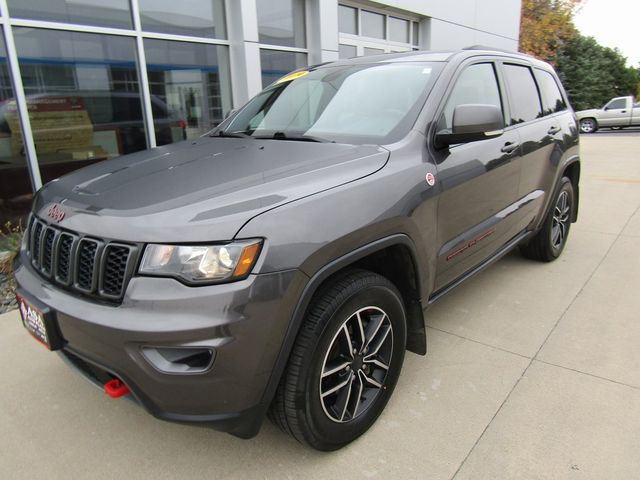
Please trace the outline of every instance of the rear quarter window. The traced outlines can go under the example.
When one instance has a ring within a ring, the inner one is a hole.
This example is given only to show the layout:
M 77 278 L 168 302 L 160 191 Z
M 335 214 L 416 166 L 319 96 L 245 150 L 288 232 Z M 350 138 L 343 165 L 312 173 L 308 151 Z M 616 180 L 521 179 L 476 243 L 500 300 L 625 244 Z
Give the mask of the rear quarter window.
M 558 85 L 552 74 L 546 71 L 540 70 L 536 70 L 536 75 L 542 98 L 543 111 L 544 115 L 548 115 L 554 113 L 566 110 L 567 106 L 564 100 Z
M 531 68 L 522 65 L 508 64 L 504 64 L 503 69 L 509 92 L 511 120 L 509 124 L 513 125 L 533 120 L 542 116 L 542 110 L 538 91 Z

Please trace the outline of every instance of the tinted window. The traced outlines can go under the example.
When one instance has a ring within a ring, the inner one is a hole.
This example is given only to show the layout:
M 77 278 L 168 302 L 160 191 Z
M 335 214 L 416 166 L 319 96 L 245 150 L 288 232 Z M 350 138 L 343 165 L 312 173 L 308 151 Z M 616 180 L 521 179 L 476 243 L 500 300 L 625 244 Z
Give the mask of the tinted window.
M 225 39 L 226 35 L 224 0 L 183 0 L 179 1 L 171 0 L 139 0 L 139 5 L 142 28 L 147 31 Z
M 12 17 L 16 17 L 33 19 L 111 27 L 132 28 L 129 0 L 107 0 L 103 1 L 89 0 L 8 0 L 8 6 Z
M 357 56 L 357 50 L 356 46 L 350 45 L 340 44 L 339 47 L 339 57 L 340 59 L 347 58 L 351 58 Z
M 509 86 L 510 93 L 511 117 L 511 125 L 529 121 L 542 116 L 540 101 L 538 91 L 530 68 L 524 66 L 514 65 L 505 65 L 504 69 L 506 80 Z
M 353 34 L 357 34 L 357 9 L 347 6 L 339 5 L 339 31 L 343 33 Z
M 502 106 L 495 71 L 492 64 L 486 63 L 472 65 L 466 68 L 457 80 L 445 107 L 441 121 L 440 129 L 451 129 L 453 114 L 456 106 L 466 104 L 477 104 L 494 105 L 502 110 Z
M 626 99 L 622 98 L 611 101 L 607 104 L 606 108 L 611 109 L 622 109 L 626 107 Z
M 380 14 L 363 10 L 361 13 L 361 35 L 374 38 L 385 39 L 385 16 Z
M 546 115 L 556 112 L 562 111 L 566 109 L 566 105 L 556 82 L 552 75 L 548 72 L 540 70 L 536 70 L 537 78 L 542 97 L 544 113 Z
M 388 40 L 404 43 L 409 43 L 409 35 L 410 25 L 409 21 L 392 17 L 388 17 L 389 36 Z
M 29 109 L 29 118 L 43 182 L 47 182 L 61 175 L 94 162 L 147 148 L 144 125 L 142 121 L 142 105 L 139 93 L 135 41 L 133 37 L 17 27 L 13 29 L 23 83 Z M 15 110 L 7 118 L 11 132 L 15 132 L 17 121 Z M 10 146 L 18 154 L 22 149 L 21 138 L 15 135 L 15 143 Z
M 305 39 L 305 12 L 303 0 L 257 0 L 257 8 L 259 39 L 260 43 L 304 48 L 306 44 Z

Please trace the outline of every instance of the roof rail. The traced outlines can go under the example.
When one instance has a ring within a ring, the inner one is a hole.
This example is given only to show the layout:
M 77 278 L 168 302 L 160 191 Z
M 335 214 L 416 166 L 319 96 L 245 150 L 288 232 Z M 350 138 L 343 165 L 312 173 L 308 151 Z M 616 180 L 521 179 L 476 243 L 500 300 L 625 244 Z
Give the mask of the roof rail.
M 482 45 L 471 45 L 473 46 L 468 46 L 463 48 L 462 50 L 484 50 L 497 51 L 507 53 L 518 53 L 520 52 L 515 52 L 511 50 L 501 49 L 502 48 L 493 47 Z

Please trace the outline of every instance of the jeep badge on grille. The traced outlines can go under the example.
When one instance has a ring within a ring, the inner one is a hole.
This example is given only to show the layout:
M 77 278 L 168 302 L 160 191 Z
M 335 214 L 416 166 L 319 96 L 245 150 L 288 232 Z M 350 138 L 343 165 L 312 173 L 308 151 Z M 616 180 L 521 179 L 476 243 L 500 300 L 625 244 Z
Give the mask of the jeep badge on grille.
M 57 223 L 60 223 L 65 217 L 65 212 L 61 207 L 61 206 L 57 204 L 52 204 L 47 211 L 47 216 Z

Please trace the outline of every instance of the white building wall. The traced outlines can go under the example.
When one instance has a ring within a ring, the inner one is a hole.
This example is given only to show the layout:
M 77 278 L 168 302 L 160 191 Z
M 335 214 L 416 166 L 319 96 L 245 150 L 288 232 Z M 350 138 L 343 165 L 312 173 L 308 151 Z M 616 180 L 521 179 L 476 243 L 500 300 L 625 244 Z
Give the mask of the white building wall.
M 423 34 L 421 42 L 424 48 L 435 49 L 455 49 L 478 44 L 510 50 L 517 51 L 520 23 L 521 0 L 456 0 L 452 1 L 432 0 L 388 0 L 381 5 L 414 13 L 427 18 L 422 21 L 425 25 L 421 25 L 421 31 L 427 34 L 427 38 Z

